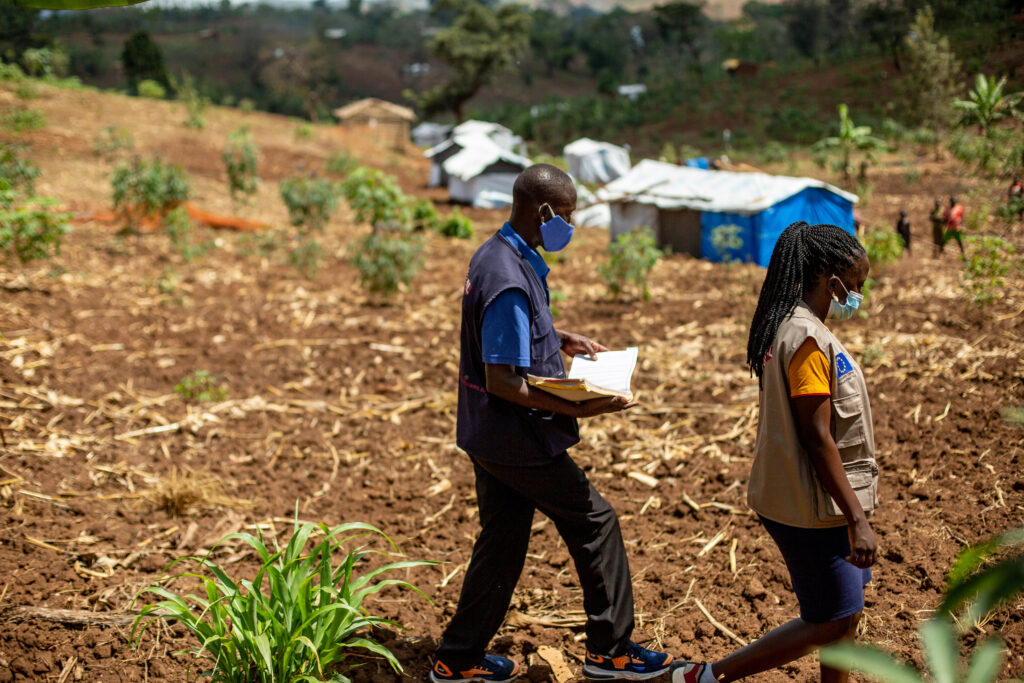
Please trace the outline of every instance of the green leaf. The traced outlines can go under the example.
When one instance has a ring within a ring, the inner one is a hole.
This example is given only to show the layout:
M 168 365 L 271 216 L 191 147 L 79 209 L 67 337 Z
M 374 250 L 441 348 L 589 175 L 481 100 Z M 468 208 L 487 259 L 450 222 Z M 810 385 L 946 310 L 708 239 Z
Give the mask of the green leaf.
M 830 667 L 860 672 L 874 679 L 891 683 L 922 683 L 923 679 L 916 669 L 898 660 L 888 653 L 877 648 L 853 643 L 840 643 L 824 647 L 819 653 L 821 662 Z
M 987 639 L 977 646 L 970 661 L 964 683 L 988 683 L 995 680 L 1001 668 L 1004 657 L 1004 642 L 996 636 Z
M 955 683 L 959 678 L 958 647 L 952 623 L 945 617 L 936 617 L 924 623 L 919 631 L 928 666 L 936 683 Z
M 68 10 L 82 10 L 106 7 L 119 7 L 140 4 L 148 0 L 14 0 L 16 5 L 33 9 Z

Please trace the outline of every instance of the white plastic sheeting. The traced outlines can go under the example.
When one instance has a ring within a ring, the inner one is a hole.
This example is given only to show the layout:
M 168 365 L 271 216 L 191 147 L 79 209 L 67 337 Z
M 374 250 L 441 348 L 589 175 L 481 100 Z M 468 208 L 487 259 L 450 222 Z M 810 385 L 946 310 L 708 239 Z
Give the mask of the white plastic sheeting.
M 609 229 L 611 222 L 610 206 L 606 203 L 598 202 L 596 195 L 583 185 L 578 183 L 574 177 L 577 193 L 577 208 L 573 217 L 573 225 Z
M 432 147 L 442 143 L 450 136 L 453 127 L 448 124 L 441 124 L 433 122 L 423 122 L 412 129 L 411 134 L 412 139 L 415 144 L 420 147 Z
M 723 171 L 711 171 L 679 166 L 651 160 L 643 160 L 628 173 L 598 190 L 598 197 L 601 201 L 648 205 L 663 209 L 687 208 L 702 212 L 729 213 L 758 213 L 808 188 L 825 189 L 855 203 L 858 197 L 817 179 L 769 175 L 761 173 L 742 173 Z
M 513 165 L 523 170 L 533 163 L 527 158 L 503 148 L 486 138 L 475 137 L 468 141 L 461 150 L 444 161 L 442 165 L 445 173 L 452 179 L 458 179 L 466 182 L 481 174 L 489 167 L 500 162 Z
M 512 190 L 517 173 L 501 172 L 497 173 L 487 173 L 464 180 L 453 176 L 449 182 L 449 191 L 451 199 L 458 202 L 469 204 L 482 208 L 500 208 L 512 205 Z
M 625 148 L 605 142 L 596 141 L 588 138 L 582 138 L 565 146 L 563 152 L 570 174 L 584 182 L 597 183 L 607 183 L 620 177 L 629 172 L 631 164 L 628 152 Z
M 523 154 L 525 151 L 522 137 L 515 134 L 508 128 L 496 123 L 470 119 L 452 128 L 452 136 L 456 137 L 464 135 L 481 135 L 489 138 L 505 150 Z

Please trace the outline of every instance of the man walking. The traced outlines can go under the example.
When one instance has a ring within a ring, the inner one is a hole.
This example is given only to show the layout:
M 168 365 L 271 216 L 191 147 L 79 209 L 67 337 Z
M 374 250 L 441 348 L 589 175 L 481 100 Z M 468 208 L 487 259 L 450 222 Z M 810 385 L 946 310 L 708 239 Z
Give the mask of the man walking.
M 932 225 L 933 247 L 933 257 L 937 257 L 944 251 L 946 228 L 946 217 L 941 205 L 941 200 L 937 197 L 934 201 L 933 209 L 929 215 L 929 219 Z
M 546 278 L 549 268 L 536 250 L 559 251 L 569 244 L 573 231 L 571 220 L 577 194 L 569 176 L 551 165 L 539 164 L 526 169 L 515 181 L 510 220 L 478 249 L 471 260 L 463 295 L 457 434 L 457 444 L 468 454 L 474 466 L 481 530 L 467 568 L 456 612 L 444 633 L 430 675 L 431 682 L 511 681 L 520 671 L 511 659 L 485 653 L 486 646 L 501 625 L 524 564 L 535 509 L 550 517 L 573 558 L 583 591 L 583 604 L 587 617 L 587 652 L 583 673 L 588 679 L 648 679 L 666 671 L 673 657 L 650 651 L 630 641 L 634 620 L 631 575 L 616 513 L 566 451 L 579 440 L 576 418 L 624 410 L 635 405 L 619 397 L 573 403 L 528 385 L 526 373 L 551 377 L 566 376 L 561 354 L 590 354 L 607 349 L 583 336 L 554 329 Z
M 896 230 L 903 241 L 904 249 L 908 254 L 912 253 L 911 246 L 911 239 L 910 224 L 906 210 L 901 209 L 899 218 L 896 225 Z

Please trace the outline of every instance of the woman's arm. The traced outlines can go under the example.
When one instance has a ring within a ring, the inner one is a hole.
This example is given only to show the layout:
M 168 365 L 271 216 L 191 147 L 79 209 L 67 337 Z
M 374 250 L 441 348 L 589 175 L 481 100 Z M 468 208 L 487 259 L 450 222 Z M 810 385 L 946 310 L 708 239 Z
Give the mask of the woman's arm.
M 856 566 L 866 568 L 875 563 L 877 543 L 867 517 L 850 485 L 843 466 L 838 449 L 831 434 L 831 397 L 827 395 L 809 395 L 791 398 L 790 403 L 796 422 L 799 439 L 810 458 L 813 466 L 826 491 L 831 495 L 846 518 L 849 526 L 851 554 L 847 559 Z

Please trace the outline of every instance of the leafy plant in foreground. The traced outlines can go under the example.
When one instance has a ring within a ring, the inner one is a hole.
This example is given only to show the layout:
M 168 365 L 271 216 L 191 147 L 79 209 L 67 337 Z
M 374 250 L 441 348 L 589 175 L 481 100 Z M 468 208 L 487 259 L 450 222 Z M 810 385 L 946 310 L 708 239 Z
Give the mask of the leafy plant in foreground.
M 194 400 L 202 402 L 211 402 L 222 401 L 227 398 L 227 390 L 221 386 L 218 379 L 205 370 L 199 369 L 183 378 L 174 388 L 175 392 L 184 400 Z
M 238 533 L 226 536 L 217 545 L 238 539 L 256 551 L 262 563 L 254 578 L 236 580 L 210 558 L 217 546 L 204 557 L 182 557 L 171 566 L 186 561 L 198 564 L 198 570 L 170 577 L 198 579 L 200 592 L 180 595 L 159 584 L 142 591 L 163 599 L 143 608 L 133 624 L 132 639 L 136 644 L 153 619 L 177 620 L 198 638 L 201 645 L 192 651 L 196 656 L 212 662 L 208 674 L 215 683 L 289 682 L 330 680 L 349 682 L 346 672 L 355 666 L 347 661 L 352 654 L 369 653 L 383 657 L 396 673 L 403 670 L 398 659 L 366 631 L 376 626 L 401 626 L 394 622 L 371 614 L 363 605 L 366 598 L 390 586 L 424 593 L 403 579 L 378 578 L 398 570 L 434 564 L 426 561 L 404 560 L 389 562 L 358 576 L 356 569 L 370 553 L 391 557 L 389 553 L 361 548 L 345 550 L 352 540 L 368 536 L 381 539 L 397 550 L 392 540 L 376 527 L 359 521 L 330 528 L 323 524 L 299 524 L 296 518 L 291 539 L 282 550 L 274 539 L 274 549 L 268 548 L 261 535 Z M 334 563 L 335 553 L 346 553 L 340 563 Z
M 232 199 L 237 201 L 239 196 L 252 195 L 256 193 L 259 181 L 257 174 L 257 150 L 246 127 L 242 127 L 230 134 L 222 155 L 228 178 L 229 189 Z
M 165 215 L 178 204 L 187 200 L 189 192 L 189 182 L 179 166 L 166 164 L 157 157 L 147 162 L 135 157 L 130 163 L 121 165 L 115 170 L 112 178 L 114 211 L 122 220 L 127 228 L 132 230 L 137 229 L 140 222 L 147 218 L 159 218 Z
M 392 294 L 398 291 L 402 285 L 408 285 L 423 266 L 423 246 L 421 237 L 403 229 L 393 230 L 385 228 L 375 228 L 370 235 L 355 245 L 352 261 L 360 273 L 363 285 L 370 291 L 375 293 Z
M 962 284 L 970 298 L 970 302 L 980 307 L 990 304 L 1000 298 L 1005 284 L 1005 276 L 1015 267 L 1020 270 L 1024 265 L 1016 255 L 1016 250 L 1011 244 L 1000 238 L 987 235 L 970 235 L 965 240 L 965 252 L 961 257 L 963 268 L 961 275 Z
M 969 661 L 960 662 L 954 619 L 968 627 L 978 624 L 986 614 L 1024 591 L 1024 555 L 1017 553 L 1002 557 L 995 563 L 987 564 L 997 553 L 1024 545 L 1024 526 L 963 550 L 956 557 L 948 575 L 943 601 L 935 615 L 923 624 L 919 631 L 921 642 L 931 679 L 937 683 L 989 683 L 998 677 L 1004 658 L 1004 644 L 999 636 L 987 637 L 976 647 Z M 821 661 L 830 666 L 860 672 L 874 679 L 891 683 L 922 683 L 928 679 L 913 666 L 874 646 L 851 643 L 842 643 L 829 646 L 820 652 Z
M 607 248 L 608 258 L 607 262 L 599 265 L 598 269 L 611 295 L 619 297 L 629 283 L 640 288 L 644 301 L 649 300 L 650 296 L 647 284 L 648 275 L 663 253 L 656 245 L 654 236 L 650 229 L 645 227 L 636 227 L 631 232 L 620 235 Z
M 67 224 L 69 214 L 55 213 L 46 209 L 57 203 L 55 199 L 32 197 L 21 201 L 18 194 L 5 179 L 0 179 L 0 254 L 6 259 L 13 257 L 23 264 L 33 260 L 47 258 L 53 253 L 59 252 L 61 238 L 69 231 Z

